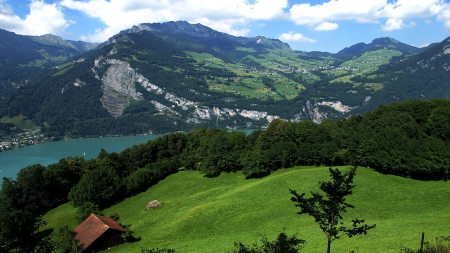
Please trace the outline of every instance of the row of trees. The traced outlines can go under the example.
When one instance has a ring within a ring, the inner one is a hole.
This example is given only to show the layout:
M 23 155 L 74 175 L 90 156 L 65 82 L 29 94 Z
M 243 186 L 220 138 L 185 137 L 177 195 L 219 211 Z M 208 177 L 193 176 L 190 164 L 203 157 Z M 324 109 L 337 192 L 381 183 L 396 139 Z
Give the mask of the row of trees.
M 33 240 L 42 221 L 39 215 L 69 200 L 75 207 L 84 208 L 86 203 L 90 206 L 104 208 L 124 198 L 141 192 L 165 177 L 176 172 L 181 168 L 200 171 L 207 177 L 215 177 L 221 173 L 241 171 L 248 178 L 265 176 L 278 169 L 301 165 L 324 165 L 329 166 L 353 164 L 372 168 L 383 173 L 389 173 L 422 180 L 447 180 L 450 176 L 450 127 L 448 123 L 450 119 L 450 101 L 444 100 L 420 101 L 416 100 L 381 107 L 365 116 L 354 116 L 341 121 L 327 120 L 318 125 L 308 121 L 296 123 L 275 119 L 265 131 L 258 130 L 247 136 L 242 132 L 232 132 L 216 129 L 198 129 L 186 134 L 180 133 L 169 134 L 141 145 L 134 146 L 117 153 L 108 153 L 103 150 L 96 159 L 85 160 L 81 157 L 70 157 L 48 166 L 34 165 L 21 169 L 16 180 L 4 177 L 0 197 L 0 247 L 28 252 L 37 245 L 38 240 Z

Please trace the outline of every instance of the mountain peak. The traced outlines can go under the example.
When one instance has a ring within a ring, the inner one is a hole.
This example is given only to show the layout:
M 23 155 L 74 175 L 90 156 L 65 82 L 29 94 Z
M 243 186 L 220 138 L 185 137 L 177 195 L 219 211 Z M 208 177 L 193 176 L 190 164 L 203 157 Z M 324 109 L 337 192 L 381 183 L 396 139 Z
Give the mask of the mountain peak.
M 170 22 L 158 23 L 143 23 L 121 32 L 119 34 L 132 33 L 138 33 L 143 31 L 158 32 L 181 34 L 192 38 L 203 43 L 212 44 L 216 43 L 221 44 L 224 42 L 228 43 L 247 44 L 265 45 L 278 48 L 285 47 L 289 47 L 289 45 L 277 39 L 270 39 L 263 36 L 258 36 L 253 38 L 239 37 L 217 31 L 201 24 L 192 24 L 185 21 L 168 21 Z
M 379 37 L 381 38 L 377 38 L 372 41 L 371 44 L 379 44 L 396 43 L 402 43 L 390 37 Z
M 234 36 L 219 32 L 201 24 L 191 24 L 186 21 L 170 21 L 163 23 L 143 23 L 126 30 L 122 31 L 121 34 L 126 33 L 137 33 L 142 31 L 161 32 L 177 33 L 190 36 L 199 38 L 212 37 L 234 37 Z
M 361 42 L 345 48 L 337 53 L 345 58 L 357 56 L 361 55 L 369 51 L 374 51 L 385 48 L 399 51 L 404 54 L 415 53 L 419 52 L 420 50 L 419 48 L 400 42 L 399 41 L 389 37 L 380 37 L 382 38 L 377 38 L 373 40 L 370 44 L 368 44 Z

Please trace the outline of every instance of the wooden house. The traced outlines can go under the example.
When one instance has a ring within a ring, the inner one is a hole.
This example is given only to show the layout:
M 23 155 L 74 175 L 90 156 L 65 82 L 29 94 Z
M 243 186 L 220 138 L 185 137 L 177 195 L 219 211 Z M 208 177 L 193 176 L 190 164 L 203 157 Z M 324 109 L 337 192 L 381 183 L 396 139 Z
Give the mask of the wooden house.
M 88 218 L 81 223 L 74 231 L 75 238 L 78 242 L 79 245 L 83 248 L 83 252 L 95 252 L 107 249 L 116 246 L 125 242 L 125 240 L 120 236 L 127 231 L 115 221 L 113 219 L 94 214 L 91 214 Z

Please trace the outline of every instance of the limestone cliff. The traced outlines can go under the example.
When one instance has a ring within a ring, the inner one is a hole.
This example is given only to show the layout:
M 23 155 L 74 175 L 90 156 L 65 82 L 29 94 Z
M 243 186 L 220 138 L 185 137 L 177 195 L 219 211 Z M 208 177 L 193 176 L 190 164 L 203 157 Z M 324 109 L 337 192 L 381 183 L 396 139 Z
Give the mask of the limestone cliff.
M 269 124 L 274 119 L 279 117 L 276 115 L 271 115 L 264 111 L 248 110 L 237 108 L 224 108 L 202 105 L 196 102 L 176 95 L 155 84 L 151 83 L 148 79 L 131 67 L 129 62 L 108 58 L 116 53 L 114 49 L 105 56 L 100 57 L 96 60 L 92 70 L 96 78 L 102 81 L 103 95 L 100 100 L 108 112 L 113 116 L 120 116 L 131 101 L 143 101 L 143 94 L 136 90 L 136 85 L 142 86 L 146 91 L 158 95 L 161 99 L 157 101 L 150 101 L 160 113 L 165 113 L 174 117 L 181 117 L 181 111 L 188 111 L 190 114 L 183 120 L 188 123 L 200 123 L 205 121 L 216 120 L 216 121 L 225 120 L 237 115 L 247 119 L 256 121 L 265 120 Z M 314 103 L 308 101 L 302 107 L 298 113 L 288 120 L 296 122 L 303 120 L 311 120 L 318 123 L 329 117 L 335 117 L 349 112 L 356 107 L 345 106 L 341 101 L 325 101 Z M 330 112 L 330 110 L 322 110 L 325 106 L 334 109 L 335 113 Z M 82 85 L 80 80 L 73 84 L 77 86 Z

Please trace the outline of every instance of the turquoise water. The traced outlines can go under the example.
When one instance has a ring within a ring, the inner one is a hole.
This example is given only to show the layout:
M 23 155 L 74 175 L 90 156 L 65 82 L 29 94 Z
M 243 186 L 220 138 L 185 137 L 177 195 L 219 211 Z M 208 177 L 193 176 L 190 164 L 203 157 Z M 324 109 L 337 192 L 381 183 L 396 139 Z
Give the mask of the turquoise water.
M 163 135 L 142 135 L 140 136 L 110 137 L 100 138 L 93 138 L 66 140 L 41 144 L 0 152 L 0 185 L 3 177 L 10 177 L 15 179 L 18 172 L 24 167 L 35 164 L 40 164 L 46 166 L 50 164 L 57 163 L 60 159 L 72 156 L 84 156 L 85 159 L 96 158 L 102 148 L 109 152 L 119 152 L 129 147 L 155 139 Z M 247 135 L 256 130 L 253 129 L 241 130 Z
M 72 156 L 84 156 L 85 159 L 96 158 L 102 148 L 109 152 L 118 152 L 131 146 L 146 142 L 161 136 L 162 135 L 143 135 L 141 136 L 109 137 L 103 138 L 93 138 L 66 140 L 62 141 L 40 144 L 17 149 L 9 150 L 5 152 L 0 152 L 0 182 L 2 177 L 10 177 L 14 179 L 21 168 L 35 164 L 40 164 L 46 166 L 50 164 L 57 163 L 60 159 Z

